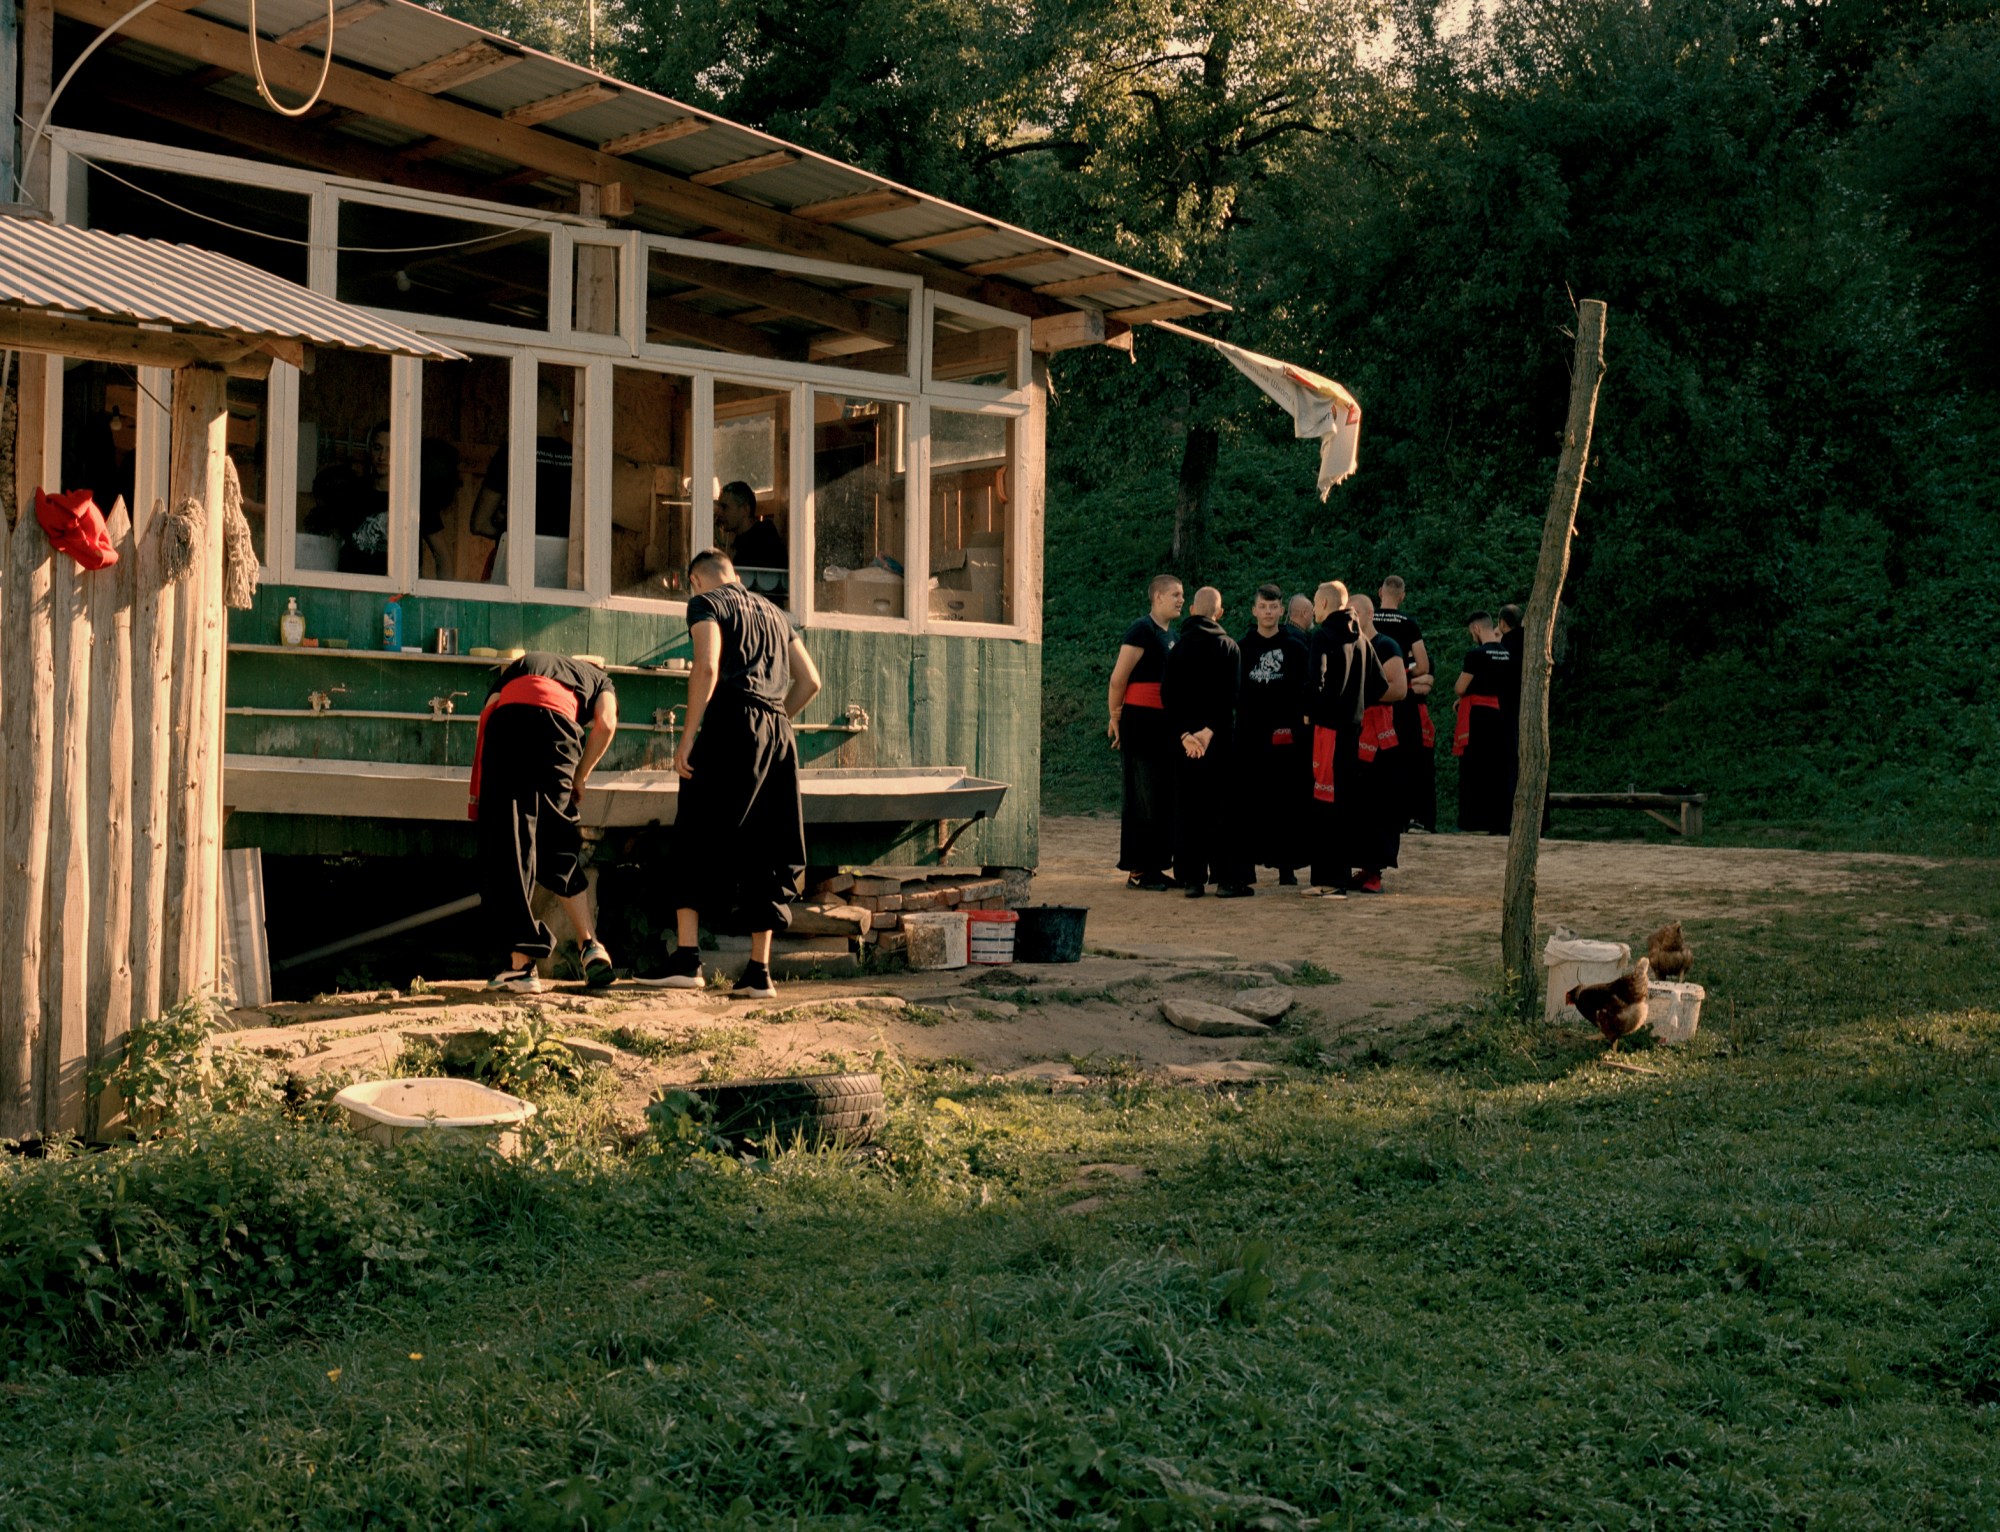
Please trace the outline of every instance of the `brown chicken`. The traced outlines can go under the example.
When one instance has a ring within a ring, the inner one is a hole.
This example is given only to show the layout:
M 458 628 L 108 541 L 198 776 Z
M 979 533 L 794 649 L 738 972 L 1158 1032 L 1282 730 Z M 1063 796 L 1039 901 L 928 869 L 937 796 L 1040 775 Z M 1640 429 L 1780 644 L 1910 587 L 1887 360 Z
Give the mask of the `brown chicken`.
M 1684 978 L 1691 969 L 1693 951 L 1684 940 L 1682 923 L 1677 921 L 1659 928 L 1649 936 L 1648 955 L 1652 977 L 1662 981 L 1678 981 Z
M 1648 1019 L 1648 999 L 1649 959 L 1642 957 L 1632 971 L 1608 982 L 1572 987 L 1565 996 L 1565 1001 L 1596 1027 L 1611 1044 L 1614 1053 L 1620 1040 L 1645 1025 Z

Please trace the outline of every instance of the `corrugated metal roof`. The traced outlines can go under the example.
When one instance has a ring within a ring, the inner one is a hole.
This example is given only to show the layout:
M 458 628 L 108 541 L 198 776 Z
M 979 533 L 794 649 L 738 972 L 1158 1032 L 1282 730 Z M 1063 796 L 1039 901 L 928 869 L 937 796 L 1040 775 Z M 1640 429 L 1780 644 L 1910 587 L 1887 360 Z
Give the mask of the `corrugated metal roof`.
M 189 246 L 10 216 L 0 216 L 0 310 L 23 309 L 171 325 L 177 330 L 306 342 L 315 346 L 449 360 L 462 359 L 460 353 L 371 314 L 216 253 Z M 4 340 L 5 318 L 0 311 L 0 340 Z
M 333 46 L 337 62 L 388 76 L 401 74 L 481 41 L 512 57 L 510 63 L 435 93 L 463 106 L 501 115 L 594 83 L 616 88 L 617 95 L 537 124 L 534 130 L 594 148 L 689 116 L 709 123 L 705 129 L 624 155 L 634 163 L 686 177 L 782 150 L 795 162 L 718 184 L 717 189 L 748 203 L 790 211 L 878 189 L 909 197 L 910 205 L 836 220 L 834 225 L 883 245 L 978 227 L 982 235 L 925 250 L 924 257 L 949 270 L 1053 247 L 1067 257 L 1060 266 L 1034 266 L 1027 275 L 997 274 L 991 279 L 1025 289 L 1072 278 L 1116 275 L 1124 280 L 1081 295 L 1047 295 L 1073 308 L 1116 308 L 1178 302 L 1206 311 L 1224 311 L 1226 303 L 891 182 L 879 176 L 603 74 L 536 51 L 405 0 L 390 0 L 386 8 L 340 29 Z M 325 21 L 325 0 L 258 0 L 259 31 L 270 38 Z M 191 13 L 241 29 L 248 27 L 248 0 L 204 0 Z M 317 34 L 309 29 L 298 47 L 316 54 Z

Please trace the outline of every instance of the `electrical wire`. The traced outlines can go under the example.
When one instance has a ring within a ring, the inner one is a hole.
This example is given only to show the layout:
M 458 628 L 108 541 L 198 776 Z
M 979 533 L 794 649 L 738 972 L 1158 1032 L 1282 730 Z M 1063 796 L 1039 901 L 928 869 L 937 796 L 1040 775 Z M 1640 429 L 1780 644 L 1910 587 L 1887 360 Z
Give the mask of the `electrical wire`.
M 335 34 L 337 30 L 335 15 L 336 0 L 327 0 L 327 34 L 324 47 L 321 75 L 309 98 L 296 108 L 289 108 L 278 102 L 268 86 L 261 64 L 261 42 L 257 22 L 257 0 L 248 0 L 247 31 L 255 81 L 260 96 L 273 111 L 288 118 L 301 118 L 316 107 L 328 81 L 333 60 Z

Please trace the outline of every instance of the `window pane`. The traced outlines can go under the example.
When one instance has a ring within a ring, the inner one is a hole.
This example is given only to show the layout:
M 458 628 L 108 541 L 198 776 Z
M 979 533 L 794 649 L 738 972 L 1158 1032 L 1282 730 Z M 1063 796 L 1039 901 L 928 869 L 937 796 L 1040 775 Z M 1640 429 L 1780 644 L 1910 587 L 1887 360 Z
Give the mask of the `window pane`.
M 464 362 L 423 364 L 420 428 L 421 434 L 418 495 L 418 569 L 423 578 L 482 582 L 490 577 L 498 540 L 492 529 L 495 510 L 504 508 L 508 485 L 508 440 L 511 405 L 511 361 L 504 357 L 474 355 Z
M 772 270 L 656 250 L 648 257 L 646 337 L 656 343 L 759 358 L 843 367 L 880 374 L 909 374 L 908 289 L 882 286 L 856 287 L 847 279 Z
M 612 589 L 618 595 L 686 599 L 686 564 L 692 556 L 692 507 L 688 478 L 692 432 L 692 383 L 685 377 L 620 367 L 613 372 Z
M 1012 390 L 1020 385 L 1019 364 L 1020 329 L 1016 326 L 996 323 L 947 310 L 941 304 L 934 309 L 930 377 L 935 381 Z
M 904 579 L 906 463 L 906 405 L 831 393 L 814 395 L 814 507 L 815 560 L 819 576 L 815 605 L 828 612 L 894 617 L 905 615 Z
M 617 247 L 579 243 L 574 246 L 571 327 L 576 332 L 601 335 L 617 335 L 620 330 L 619 280 L 621 251 Z
M 193 245 L 226 255 L 295 283 L 307 282 L 310 198 L 299 193 L 121 164 L 103 168 L 93 165 L 87 170 L 88 224 L 92 228 Z
M 521 534 L 531 533 L 533 568 L 531 582 L 536 588 L 581 590 L 584 584 L 585 524 L 582 501 L 584 481 L 572 444 L 581 434 L 585 379 L 581 369 L 544 363 L 537 368 L 536 430 L 529 484 L 533 498 L 532 513 L 510 529 L 503 498 L 493 523 L 501 536 L 492 579 L 505 583 L 511 547 L 522 544 Z
M 1011 529 L 1011 495 L 1014 487 L 1013 458 L 1016 424 L 1014 418 L 945 410 L 931 409 L 931 571 L 930 614 L 933 619 L 1005 623 L 1013 621 L 1014 551 Z
M 328 570 L 380 576 L 387 573 L 390 490 L 390 362 L 388 357 L 346 351 L 320 350 L 313 371 L 301 373 L 298 469 L 300 488 L 295 563 L 300 570 Z
M 129 514 L 133 507 L 137 444 L 138 388 L 131 370 L 108 363 L 67 359 L 63 363 L 61 489 L 88 489 L 107 518 L 119 496 L 125 499 Z
M 269 436 L 268 379 L 230 378 L 227 383 L 227 451 L 236 467 L 245 516 L 260 565 L 267 559 L 267 526 L 270 495 L 268 469 Z
M 717 381 L 714 390 L 714 533 L 717 545 L 729 551 L 746 586 L 786 605 L 790 594 L 790 425 L 791 391 Z
M 340 203 L 337 297 L 360 305 L 511 326 L 544 329 L 548 328 L 550 241 L 545 233 L 356 202 Z

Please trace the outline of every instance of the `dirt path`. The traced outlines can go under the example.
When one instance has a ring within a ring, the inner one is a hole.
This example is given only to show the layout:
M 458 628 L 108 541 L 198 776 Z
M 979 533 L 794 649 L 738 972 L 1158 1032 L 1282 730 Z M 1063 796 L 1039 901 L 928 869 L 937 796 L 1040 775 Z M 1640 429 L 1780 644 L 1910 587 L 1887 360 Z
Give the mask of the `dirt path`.
M 593 996 L 577 991 L 497 1002 L 474 985 L 446 984 L 424 997 L 385 994 L 238 1014 L 247 1029 L 235 1039 L 303 1072 L 379 1073 L 414 1034 L 493 1028 L 536 1008 L 555 1030 L 627 1044 L 613 1055 L 625 1115 L 636 1117 L 654 1090 L 664 1084 L 952 1057 L 993 1073 L 1025 1073 L 1057 1083 L 1132 1070 L 1196 1079 L 1224 1076 L 1242 1061 L 1282 1061 L 1302 1037 L 1345 1056 L 1481 991 L 1496 959 L 1505 840 L 1483 836 L 1409 836 L 1385 897 L 1310 901 L 1266 882 L 1253 900 L 1223 901 L 1127 891 L 1115 869 L 1117 821 L 1107 818 L 1045 819 L 1036 901 L 1089 907 L 1084 962 L 787 985 L 777 1005 L 734 1005 L 723 996 L 620 987 Z M 1910 858 L 1665 845 L 1547 841 L 1540 862 L 1541 921 L 1636 945 L 1665 920 L 1685 919 L 1698 943 L 1700 923 L 1880 881 L 1925 864 Z M 1198 1037 L 1162 1020 L 1159 1001 L 1174 996 L 1227 1004 L 1248 987 L 1272 985 L 1272 961 L 1311 964 L 1337 979 L 1293 986 L 1294 1008 L 1271 1037 Z

